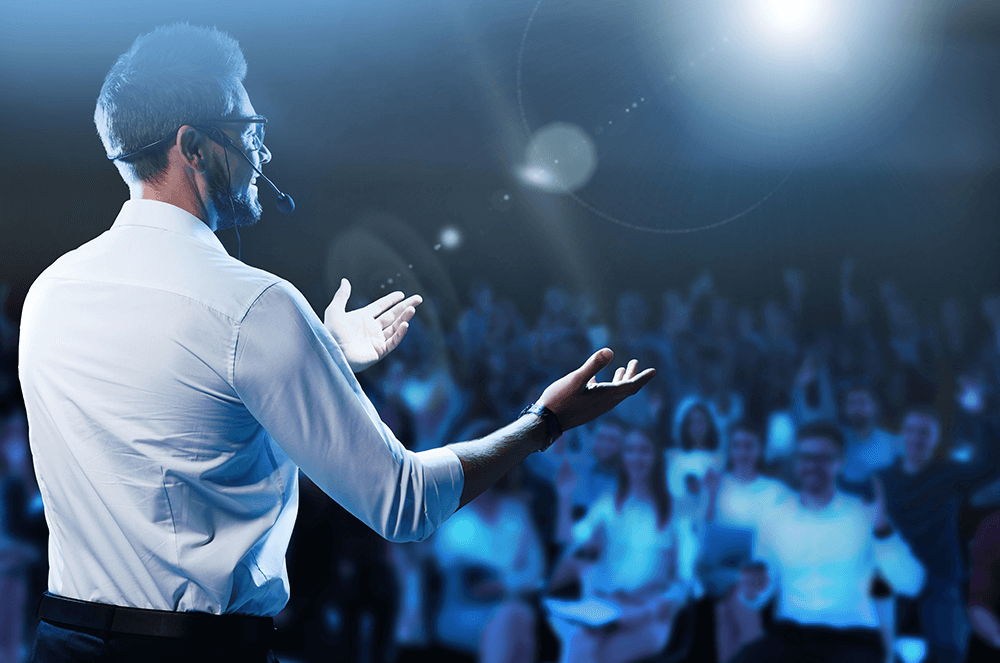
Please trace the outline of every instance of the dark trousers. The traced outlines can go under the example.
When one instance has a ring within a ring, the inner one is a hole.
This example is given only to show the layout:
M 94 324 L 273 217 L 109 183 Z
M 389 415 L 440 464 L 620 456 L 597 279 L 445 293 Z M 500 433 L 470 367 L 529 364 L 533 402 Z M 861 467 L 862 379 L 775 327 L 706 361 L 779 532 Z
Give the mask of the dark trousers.
M 856 628 L 844 629 L 829 627 L 800 625 L 785 621 L 776 621 L 770 631 L 761 638 L 742 647 L 730 663 L 882 663 L 885 658 L 885 652 L 879 632 L 873 628 Z
M 35 663 L 179 663 L 278 663 L 269 645 L 265 646 L 228 642 L 223 643 L 209 641 L 104 633 L 99 630 L 60 626 L 44 621 L 39 622 L 29 661 Z

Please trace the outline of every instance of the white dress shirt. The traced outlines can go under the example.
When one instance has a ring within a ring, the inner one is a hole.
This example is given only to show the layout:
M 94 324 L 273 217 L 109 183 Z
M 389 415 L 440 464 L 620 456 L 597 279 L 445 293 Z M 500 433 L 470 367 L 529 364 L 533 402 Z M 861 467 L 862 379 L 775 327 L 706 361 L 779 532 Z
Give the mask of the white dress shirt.
M 870 592 L 872 580 L 877 569 L 898 593 L 913 597 L 919 592 L 925 579 L 925 570 L 899 535 L 895 534 L 882 541 L 873 537 L 874 507 L 855 497 L 838 492 L 826 507 L 818 511 L 803 507 L 799 499 L 787 499 L 775 506 L 761 522 L 756 555 L 767 563 L 771 584 L 752 605 L 759 608 L 777 592 L 778 597 L 774 617 L 804 624 L 840 627 L 878 627 L 879 621 Z
M 302 295 L 288 282 L 230 257 L 207 225 L 176 206 L 149 200 L 126 201 L 111 230 L 58 259 L 33 283 L 22 312 L 20 375 L 28 417 L 30 443 L 49 528 L 49 592 L 76 599 L 153 609 L 275 615 L 286 603 L 289 591 L 284 559 L 297 511 L 299 469 L 355 516 L 392 541 L 422 540 L 457 509 L 464 479 L 459 459 L 450 449 L 408 452 L 384 424 L 361 389 L 342 352 Z

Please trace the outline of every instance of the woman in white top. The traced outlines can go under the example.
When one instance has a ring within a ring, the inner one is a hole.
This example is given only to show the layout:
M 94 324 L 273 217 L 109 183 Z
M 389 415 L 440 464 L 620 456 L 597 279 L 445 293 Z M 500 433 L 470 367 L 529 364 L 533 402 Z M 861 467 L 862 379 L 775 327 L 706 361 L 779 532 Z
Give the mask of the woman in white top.
M 759 474 L 764 460 L 760 434 L 744 424 L 736 424 L 730 428 L 729 435 L 727 471 L 720 475 L 710 470 L 705 479 L 708 497 L 705 521 L 740 529 L 751 530 L 755 548 L 760 523 L 775 506 L 795 495 L 783 482 Z M 742 605 L 735 593 L 735 584 L 715 588 L 720 597 L 716 605 L 716 644 L 719 662 L 723 663 L 733 656 L 741 646 L 762 634 L 759 612 Z M 738 578 L 739 569 L 730 569 L 733 582 Z
M 658 653 L 667 645 L 674 616 L 686 597 L 686 585 L 677 579 L 677 535 L 671 523 L 672 501 L 665 484 L 664 455 L 643 431 L 633 430 L 624 439 L 616 491 L 604 493 L 592 506 L 585 517 L 573 527 L 573 542 L 553 575 L 553 586 L 569 575 L 577 575 L 581 581 L 584 600 L 596 599 L 610 605 L 618 616 L 612 622 L 596 626 L 552 615 L 552 627 L 562 641 L 561 661 L 577 663 L 627 663 Z
M 440 526 L 432 539 L 435 558 L 443 581 L 441 605 L 433 624 L 435 638 L 439 645 L 451 651 L 464 653 L 483 663 L 517 663 L 534 659 L 535 653 L 535 613 L 530 598 L 539 591 L 543 583 L 545 564 L 543 545 L 527 505 L 528 497 L 520 487 L 523 468 L 515 467 L 510 473 Z

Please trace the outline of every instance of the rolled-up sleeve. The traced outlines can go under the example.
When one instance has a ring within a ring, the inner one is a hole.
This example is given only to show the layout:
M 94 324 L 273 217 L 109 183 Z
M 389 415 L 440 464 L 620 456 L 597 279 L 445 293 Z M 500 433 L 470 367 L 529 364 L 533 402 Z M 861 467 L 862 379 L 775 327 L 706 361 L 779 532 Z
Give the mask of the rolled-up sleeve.
M 244 406 L 297 466 L 335 501 L 390 541 L 413 541 L 425 538 L 458 509 L 464 478 L 460 461 L 453 451 L 443 448 L 416 453 L 406 449 L 382 421 L 359 385 L 339 346 L 296 288 L 283 281 L 269 286 L 258 296 L 238 325 L 231 380 Z

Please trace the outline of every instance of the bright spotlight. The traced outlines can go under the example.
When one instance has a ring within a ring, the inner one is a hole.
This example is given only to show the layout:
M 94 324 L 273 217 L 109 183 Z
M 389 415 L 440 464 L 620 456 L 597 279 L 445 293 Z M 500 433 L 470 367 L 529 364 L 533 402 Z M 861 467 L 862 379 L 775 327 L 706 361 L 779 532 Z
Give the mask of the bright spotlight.
M 813 39 L 822 31 L 829 19 L 829 5 L 823 0 L 759 0 L 756 13 L 758 22 L 761 29 L 777 37 L 798 42 Z
M 457 228 L 449 226 L 442 229 L 439 236 L 440 243 L 445 249 L 452 250 L 456 249 L 461 243 L 462 238 L 461 233 Z

